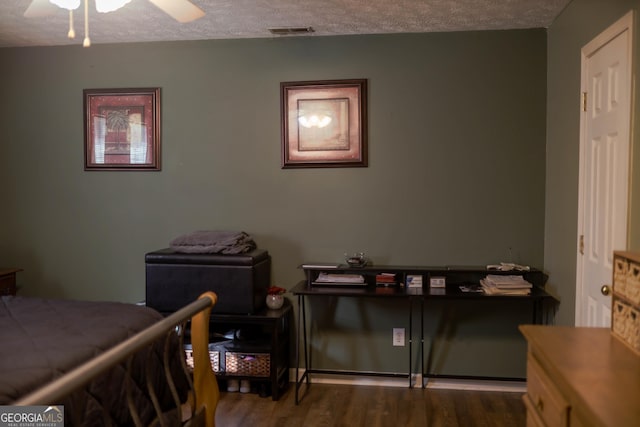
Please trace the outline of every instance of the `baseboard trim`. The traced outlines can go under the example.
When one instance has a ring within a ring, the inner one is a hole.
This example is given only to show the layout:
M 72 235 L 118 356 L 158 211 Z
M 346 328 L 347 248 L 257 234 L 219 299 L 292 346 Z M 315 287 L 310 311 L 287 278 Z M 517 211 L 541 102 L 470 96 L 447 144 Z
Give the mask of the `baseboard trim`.
M 425 387 L 432 389 L 442 389 L 476 391 L 513 392 L 522 393 L 526 392 L 526 381 L 494 381 L 488 380 L 425 378 Z M 314 374 L 312 376 L 312 383 L 361 386 L 400 387 L 408 387 L 408 378 L 392 378 L 359 376 L 328 374 Z M 420 375 L 412 375 L 412 385 L 416 388 L 420 387 Z M 290 369 L 290 380 L 295 383 L 295 368 Z M 301 376 L 305 370 L 300 370 Z
M 501 381 L 479 380 L 440 379 L 429 379 L 426 384 L 426 388 L 479 391 L 512 392 L 522 393 L 526 392 L 526 381 Z

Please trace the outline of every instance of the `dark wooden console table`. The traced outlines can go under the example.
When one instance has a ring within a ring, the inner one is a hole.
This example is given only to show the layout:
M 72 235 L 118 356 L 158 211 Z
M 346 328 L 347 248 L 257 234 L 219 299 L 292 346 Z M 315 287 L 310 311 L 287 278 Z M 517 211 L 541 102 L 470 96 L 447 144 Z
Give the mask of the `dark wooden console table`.
M 309 384 L 311 374 L 329 374 L 397 377 L 408 378 L 408 386 L 412 388 L 413 320 L 414 305 L 420 307 L 421 374 L 422 378 L 443 378 L 462 379 L 477 378 L 499 380 L 514 380 L 514 378 L 476 377 L 453 375 L 433 375 L 425 371 L 424 350 L 424 304 L 426 300 L 467 300 L 512 302 L 516 299 L 531 302 L 531 323 L 536 324 L 546 324 L 549 304 L 556 300 L 543 289 L 547 278 L 540 270 L 520 271 L 495 271 L 480 267 L 427 267 L 405 266 L 368 266 L 357 268 L 342 265 L 337 268 L 325 269 L 320 266 L 304 268 L 306 279 L 299 282 L 290 292 L 298 297 L 299 315 L 296 337 L 296 376 L 295 403 L 299 403 L 299 392 L 301 385 L 305 382 Z M 408 369 L 406 373 L 377 373 L 353 371 L 338 371 L 312 368 L 308 349 L 307 334 L 307 320 L 305 298 L 321 298 L 324 297 L 375 298 L 379 300 L 406 300 L 409 313 L 408 324 Z M 481 293 L 463 292 L 458 286 L 463 285 L 476 285 L 488 274 L 521 275 L 534 286 L 530 295 L 522 296 L 488 295 Z M 365 284 L 360 286 L 338 285 L 334 286 L 312 285 L 321 272 L 332 274 L 359 274 L 365 278 Z M 404 284 L 408 275 L 421 275 L 423 279 L 423 288 L 411 288 L 404 286 L 381 287 L 376 285 L 376 276 L 381 273 L 395 274 L 398 282 Z M 446 281 L 446 289 L 430 289 L 428 280 L 432 277 L 444 277 Z M 303 367 L 305 372 L 300 376 L 300 355 L 304 358 Z

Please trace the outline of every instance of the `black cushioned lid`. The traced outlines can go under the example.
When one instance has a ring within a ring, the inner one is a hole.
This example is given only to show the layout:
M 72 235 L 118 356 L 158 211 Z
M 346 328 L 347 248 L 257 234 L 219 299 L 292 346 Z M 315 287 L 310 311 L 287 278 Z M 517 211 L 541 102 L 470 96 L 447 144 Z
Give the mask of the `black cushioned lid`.
M 148 264 L 173 264 L 218 265 L 228 265 L 251 266 L 269 258 L 268 251 L 261 249 L 257 249 L 241 254 L 222 254 L 218 253 L 206 254 L 201 254 L 183 253 L 177 252 L 170 248 L 167 248 L 145 254 L 145 262 Z

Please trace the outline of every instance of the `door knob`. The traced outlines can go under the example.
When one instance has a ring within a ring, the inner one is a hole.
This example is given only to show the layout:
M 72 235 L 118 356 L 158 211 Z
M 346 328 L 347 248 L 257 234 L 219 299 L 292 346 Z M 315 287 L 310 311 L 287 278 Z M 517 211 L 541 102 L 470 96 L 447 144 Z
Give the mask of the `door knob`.
M 611 290 L 610 286 L 608 285 L 603 285 L 601 288 L 601 292 L 604 296 L 608 296 L 610 294 Z

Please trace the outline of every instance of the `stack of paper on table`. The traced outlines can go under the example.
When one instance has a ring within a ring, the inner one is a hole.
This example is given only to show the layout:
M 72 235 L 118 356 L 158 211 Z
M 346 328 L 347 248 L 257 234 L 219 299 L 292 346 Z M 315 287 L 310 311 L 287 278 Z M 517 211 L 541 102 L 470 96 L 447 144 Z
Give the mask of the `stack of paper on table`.
M 364 285 L 366 284 L 363 276 L 356 274 L 336 274 L 320 273 L 316 280 L 311 284 L 318 285 Z
M 480 281 L 483 291 L 489 295 L 530 295 L 532 284 L 519 275 L 487 275 L 486 278 Z

